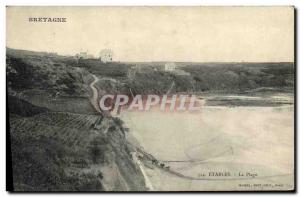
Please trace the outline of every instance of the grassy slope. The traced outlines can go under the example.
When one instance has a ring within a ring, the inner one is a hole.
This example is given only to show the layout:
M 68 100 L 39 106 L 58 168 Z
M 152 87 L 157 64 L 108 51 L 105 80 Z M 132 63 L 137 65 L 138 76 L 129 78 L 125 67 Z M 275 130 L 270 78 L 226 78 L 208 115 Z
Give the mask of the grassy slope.
M 130 147 L 125 138 L 123 128 L 117 120 L 96 115 L 89 101 L 89 90 L 87 84 L 90 79 L 87 71 L 73 66 L 72 59 L 45 57 L 35 53 L 26 53 L 18 51 L 9 51 L 7 55 L 7 63 L 9 117 L 12 150 L 13 172 L 14 189 L 18 191 L 90 191 L 113 190 L 145 190 L 144 181 L 139 169 L 131 159 Z

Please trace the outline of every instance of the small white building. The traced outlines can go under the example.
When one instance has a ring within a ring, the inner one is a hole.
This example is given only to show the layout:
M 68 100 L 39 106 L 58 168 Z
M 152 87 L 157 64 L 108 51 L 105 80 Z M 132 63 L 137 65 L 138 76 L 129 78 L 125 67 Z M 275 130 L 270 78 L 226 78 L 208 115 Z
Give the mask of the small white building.
M 176 68 L 176 64 L 172 62 L 169 62 L 165 64 L 165 69 L 164 67 L 165 71 L 169 71 L 170 72 L 175 70 Z
M 110 62 L 114 61 L 113 60 L 113 51 L 109 49 L 103 49 L 100 53 L 99 59 L 103 62 L 105 63 Z

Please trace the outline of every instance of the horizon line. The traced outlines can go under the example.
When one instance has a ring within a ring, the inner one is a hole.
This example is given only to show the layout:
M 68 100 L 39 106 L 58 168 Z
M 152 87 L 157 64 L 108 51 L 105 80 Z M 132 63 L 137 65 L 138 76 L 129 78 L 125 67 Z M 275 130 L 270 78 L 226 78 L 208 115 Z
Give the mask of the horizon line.
M 163 63 L 167 62 L 180 63 L 293 63 L 294 65 L 295 61 L 242 61 L 244 60 L 236 61 L 181 61 L 163 60 L 157 60 L 139 61 L 128 61 L 120 60 L 116 60 L 111 62 L 130 63 Z M 75 55 L 66 55 L 60 54 L 56 52 L 44 51 L 38 51 L 26 49 L 21 49 L 13 48 L 6 46 L 6 51 L 7 53 L 7 49 L 13 50 L 26 51 L 36 53 L 47 53 L 51 54 L 52 53 L 56 53 L 57 56 L 74 57 L 75 57 L 76 53 Z M 94 57 L 96 58 L 86 58 L 95 60 L 99 58 Z

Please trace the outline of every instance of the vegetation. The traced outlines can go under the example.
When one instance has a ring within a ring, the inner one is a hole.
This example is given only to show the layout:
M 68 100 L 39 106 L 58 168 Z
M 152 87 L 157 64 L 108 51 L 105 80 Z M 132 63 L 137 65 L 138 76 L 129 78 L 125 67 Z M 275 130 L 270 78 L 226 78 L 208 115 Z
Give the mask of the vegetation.
M 78 152 L 76 152 L 67 146 L 61 143 L 56 139 L 51 137 L 41 136 L 37 138 L 31 135 L 25 134 L 21 134 L 15 129 L 11 137 L 12 147 L 13 171 L 14 189 L 17 191 L 99 191 L 103 190 L 101 179 L 96 175 L 91 173 L 67 174 L 64 169 L 72 164 L 72 160 L 75 160 L 78 156 Z
M 209 64 L 205 65 L 192 65 L 181 68 L 183 69 L 191 74 L 194 83 L 195 91 L 211 91 L 215 92 L 219 91 L 224 92 L 231 92 L 242 93 L 248 90 L 251 90 L 259 88 L 268 87 L 274 88 L 282 90 L 287 89 L 293 89 L 294 83 L 294 65 L 291 63 L 243 63 L 239 64 L 227 64 L 223 65 L 221 64 L 210 66 Z
M 105 153 L 105 149 L 100 149 L 96 156 L 94 152 L 90 152 L 90 147 L 105 146 L 105 144 L 95 138 L 91 141 L 92 136 L 90 135 L 89 128 L 92 128 L 96 121 L 98 121 L 98 116 L 81 115 L 66 113 L 53 113 L 40 110 L 40 113 L 29 108 L 37 109 L 32 105 L 28 105 L 26 108 L 28 113 L 32 111 L 36 114 L 21 113 L 22 117 L 11 116 L 10 123 L 11 143 L 13 163 L 13 177 L 15 190 L 20 191 L 101 191 L 103 188 L 99 174 L 85 173 L 80 170 L 75 170 L 77 173 L 67 173 L 66 169 L 71 168 L 75 169 L 86 168 L 94 161 L 90 159 Z M 25 116 L 30 115 L 31 117 Z
M 55 94 L 72 95 L 82 96 L 87 94 L 87 86 L 82 82 L 84 81 L 83 77 L 84 71 L 79 68 L 74 69 L 74 67 L 69 64 L 63 62 L 57 63 L 59 58 L 46 58 L 43 56 L 27 56 L 17 53 L 18 54 L 12 53 L 10 49 L 7 54 L 6 60 L 7 64 L 7 81 L 10 89 L 20 92 L 21 91 L 30 89 L 33 90 L 45 90 L 49 93 Z
M 140 94 L 144 95 L 151 94 L 160 94 L 185 92 L 186 93 L 238 93 L 245 93 L 249 91 L 264 88 L 271 88 L 277 91 L 293 91 L 294 83 L 294 65 L 291 63 L 242 63 L 212 64 L 208 63 L 198 64 L 192 64 L 186 63 L 180 65 L 177 69 L 185 72 L 185 75 L 181 75 L 174 72 L 165 72 L 162 66 L 156 66 L 142 67 L 138 68 L 134 67 L 136 71 L 133 78 L 124 77 L 124 69 L 129 68 L 124 66 L 122 71 L 106 65 L 106 72 L 111 71 L 115 72 L 119 71 L 123 73 L 123 77 L 119 78 L 109 74 L 105 75 L 119 80 L 122 83 L 114 83 L 110 81 L 105 81 L 99 82 L 98 86 L 108 92 L 115 93 L 120 93 L 128 95 L 135 94 L 133 95 Z
M 165 72 L 161 64 L 149 63 L 149 66 L 118 63 L 101 63 L 97 60 L 86 60 L 78 61 L 74 58 L 48 54 L 7 49 L 7 78 L 9 125 L 11 141 L 14 189 L 18 191 L 97 191 L 106 190 L 104 182 L 116 190 L 144 190 L 145 188 L 143 176 L 131 158 L 132 147 L 126 142 L 125 134 L 128 130 L 121 119 L 105 117 L 96 113 L 89 101 L 89 83 L 93 80 L 91 73 L 103 78 L 96 85 L 101 92 L 134 95 L 177 93 L 181 92 L 190 93 L 220 92 L 241 93 L 260 90 L 293 91 L 294 85 L 294 65 L 290 63 L 273 63 L 209 64 L 180 63 L 178 69 L 184 71 L 183 75 L 171 72 Z M 170 167 L 151 158 L 153 165 L 168 169 Z M 113 179 L 104 173 L 107 168 L 116 170 L 109 176 L 118 176 Z M 129 68 L 134 71 L 132 76 L 128 77 Z M 120 184 L 123 180 L 127 184 Z M 218 104 L 221 100 L 215 100 Z
M 14 191 L 101 191 L 110 188 L 117 190 L 144 190 L 145 186 L 142 174 L 131 159 L 130 148 L 125 138 L 121 120 L 105 118 L 96 112 L 91 105 L 89 95 L 90 88 L 88 86 L 92 79 L 91 75 L 86 68 L 79 67 L 72 57 L 66 57 L 33 52 L 7 49 L 7 79 L 9 124 L 8 128 L 10 133 L 11 143 L 13 178 Z

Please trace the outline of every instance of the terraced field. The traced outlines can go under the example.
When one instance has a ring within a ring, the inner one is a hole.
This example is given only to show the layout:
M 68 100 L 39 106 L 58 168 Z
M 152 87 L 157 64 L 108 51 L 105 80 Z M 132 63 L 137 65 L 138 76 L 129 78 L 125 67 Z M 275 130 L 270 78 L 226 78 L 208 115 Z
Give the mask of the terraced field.
M 101 133 L 101 129 L 104 130 L 103 128 L 97 127 L 102 121 L 103 117 L 99 115 L 91 115 L 77 114 L 61 112 L 50 112 L 36 115 L 32 117 L 26 118 L 11 118 L 10 123 L 11 131 L 25 134 L 29 134 L 34 137 L 38 138 L 41 136 L 56 138 L 56 139 L 69 146 L 79 146 L 81 147 L 86 146 L 87 142 L 89 142 L 93 135 Z

